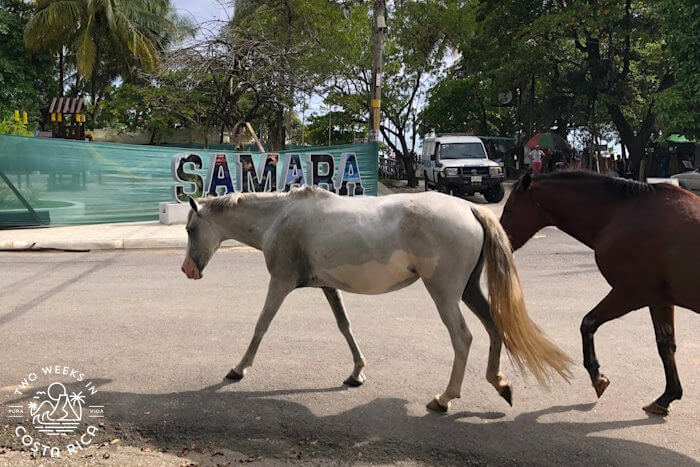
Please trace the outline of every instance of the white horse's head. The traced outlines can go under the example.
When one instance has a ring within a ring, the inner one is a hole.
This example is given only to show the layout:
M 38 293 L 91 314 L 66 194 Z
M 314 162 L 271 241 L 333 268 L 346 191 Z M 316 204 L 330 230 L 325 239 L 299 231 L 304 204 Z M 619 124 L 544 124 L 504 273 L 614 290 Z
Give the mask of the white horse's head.
M 195 200 L 190 197 L 189 201 L 191 208 L 188 218 L 186 229 L 188 233 L 188 244 L 186 257 L 182 265 L 181 269 L 186 276 L 191 279 L 201 279 L 203 270 L 213 255 L 219 247 L 223 239 L 222 233 L 217 225 L 212 218 L 211 210 L 204 206 L 200 206 Z

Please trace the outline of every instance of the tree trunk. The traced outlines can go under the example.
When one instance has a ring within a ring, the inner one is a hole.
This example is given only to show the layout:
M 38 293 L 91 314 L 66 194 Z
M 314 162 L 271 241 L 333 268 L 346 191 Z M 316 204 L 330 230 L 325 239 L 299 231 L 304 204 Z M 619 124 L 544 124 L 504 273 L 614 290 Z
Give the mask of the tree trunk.
M 534 75 L 532 75 L 530 85 L 530 91 L 529 95 L 530 103 L 529 101 L 528 124 L 528 129 L 529 137 L 535 134 L 535 101 L 536 83 L 536 79 Z
M 485 136 L 489 135 L 488 125 L 488 121 L 486 109 L 483 103 L 484 102 L 479 102 L 479 104 L 481 112 L 481 123 L 480 121 L 481 127 L 481 134 Z
M 632 176 L 638 180 L 640 173 L 640 165 L 645 156 L 645 149 L 650 140 L 655 124 L 655 117 L 652 111 L 651 104 L 639 131 L 635 133 L 635 131 L 625 117 L 620 107 L 616 104 L 608 104 L 608 111 L 619 133 L 622 145 L 627 147 L 629 154 L 629 163 L 628 170 L 632 171 Z
M 401 159 L 403 163 L 406 174 L 407 183 L 408 187 L 418 187 L 418 180 L 415 173 L 416 169 L 414 160 L 413 155 L 410 151 L 406 151 L 406 153 L 401 153 Z
M 64 58 L 63 47 L 61 46 L 59 53 L 59 97 L 63 97 L 64 95 Z
M 405 170 L 407 183 L 409 187 L 418 187 L 418 181 L 415 174 L 416 168 L 413 153 L 409 148 L 405 136 L 405 128 L 396 128 L 396 132 L 393 134 L 398 138 L 401 148 L 391 141 L 390 135 L 386 127 L 382 125 L 380 129 L 384 139 L 392 150 L 402 162 Z
M 278 107 L 275 113 L 275 117 L 274 122 L 271 129 L 270 140 L 270 151 L 279 151 L 285 149 L 285 133 L 284 110 L 282 106 L 278 106 Z
M 93 75 L 91 81 L 91 95 L 93 107 L 92 112 L 92 127 L 95 128 L 97 127 L 96 120 L 97 119 L 98 101 L 96 91 L 97 84 L 96 83 L 96 74 L 93 70 Z

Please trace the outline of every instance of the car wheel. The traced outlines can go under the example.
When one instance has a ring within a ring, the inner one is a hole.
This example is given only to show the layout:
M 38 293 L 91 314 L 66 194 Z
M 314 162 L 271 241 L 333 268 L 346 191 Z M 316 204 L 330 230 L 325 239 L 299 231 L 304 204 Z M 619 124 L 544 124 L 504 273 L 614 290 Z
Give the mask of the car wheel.
M 503 199 L 505 194 L 505 190 L 502 184 L 495 185 L 484 193 L 485 199 L 490 203 L 498 203 Z

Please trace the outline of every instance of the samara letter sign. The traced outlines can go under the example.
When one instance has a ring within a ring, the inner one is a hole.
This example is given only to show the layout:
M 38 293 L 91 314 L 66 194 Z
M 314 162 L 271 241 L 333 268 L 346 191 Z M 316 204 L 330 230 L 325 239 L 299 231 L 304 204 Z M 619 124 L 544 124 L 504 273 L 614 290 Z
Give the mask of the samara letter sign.
M 202 156 L 192 153 L 180 153 L 173 157 L 172 164 L 172 175 L 176 182 L 173 191 L 175 199 L 180 202 L 187 202 L 188 197 L 215 196 L 236 192 L 259 192 L 288 191 L 292 188 L 307 185 L 315 185 L 343 196 L 363 195 L 364 191 L 357 154 L 352 151 L 340 155 L 339 160 L 329 153 L 314 153 L 306 154 L 294 153 L 282 154 L 270 153 L 254 154 L 246 153 L 227 155 L 222 153 L 212 155 L 209 163 L 206 178 L 199 174 L 204 168 Z

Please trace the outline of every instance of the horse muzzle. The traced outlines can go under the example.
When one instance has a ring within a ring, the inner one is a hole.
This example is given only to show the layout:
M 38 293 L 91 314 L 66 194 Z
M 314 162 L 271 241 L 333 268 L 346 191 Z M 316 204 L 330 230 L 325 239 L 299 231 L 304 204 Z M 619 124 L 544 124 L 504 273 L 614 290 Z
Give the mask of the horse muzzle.
M 182 265 L 181 269 L 184 274 L 190 279 L 196 280 L 201 279 L 202 276 L 197 266 L 193 260 L 188 257 L 186 257 Z

